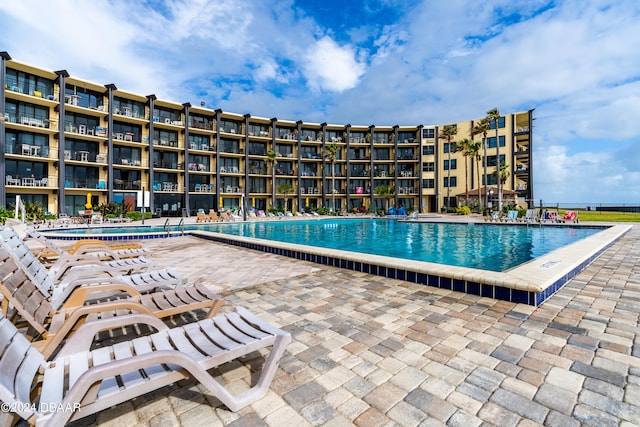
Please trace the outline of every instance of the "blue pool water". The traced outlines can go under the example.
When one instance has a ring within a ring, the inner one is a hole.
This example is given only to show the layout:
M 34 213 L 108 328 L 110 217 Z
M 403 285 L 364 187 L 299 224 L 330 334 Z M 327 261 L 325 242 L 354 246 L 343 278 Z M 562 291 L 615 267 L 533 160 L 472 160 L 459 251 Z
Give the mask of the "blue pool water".
M 291 243 L 423 261 L 495 271 L 504 271 L 603 230 L 589 227 L 517 226 L 477 224 L 415 223 L 376 219 L 330 219 L 330 220 L 251 222 L 241 222 L 220 224 L 186 225 L 185 230 L 202 230 Z M 95 234 L 113 233 L 162 232 L 162 227 L 119 227 L 115 228 L 94 228 L 90 230 L 65 230 L 64 233 Z

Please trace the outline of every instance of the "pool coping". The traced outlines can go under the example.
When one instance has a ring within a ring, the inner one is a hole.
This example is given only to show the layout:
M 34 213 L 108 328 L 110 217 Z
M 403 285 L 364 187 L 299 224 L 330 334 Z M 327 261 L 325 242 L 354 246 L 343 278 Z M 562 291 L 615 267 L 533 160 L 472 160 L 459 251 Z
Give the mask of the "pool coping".
M 537 306 L 546 300 L 580 272 L 618 239 L 630 230 L 634 225 L 622 224 L 618 225 L 601 225 L 602 231 L 503 272 L 497 272 L 466 267 L 462 267 L 333 249 L 199 230 L 185 230 L 184 232 L 142 233 L 134 235 L 136 239 L 163 238 L 186 235 L 281 255 L 297 259 L 381 276 L 469 294 Z M 56 233 L 55 238 L 74 240 L 87 237 L 85 235 L 66 236 Z M 124 235 L 94 236 L 106 240 L 122 240 Z
M 276 254 L 316 263 L 368 273 L 382 276 L 470 294 L 538 306 L 556 292 L 567 282 L 581 271 L 617 240 L 631 229 L 633 225 L 612 225 L 599 232 L 504 272 L 498 272 L 419 261 L 309 246 L 199 230 L 189 230 L 189 234 L 196 237 Z

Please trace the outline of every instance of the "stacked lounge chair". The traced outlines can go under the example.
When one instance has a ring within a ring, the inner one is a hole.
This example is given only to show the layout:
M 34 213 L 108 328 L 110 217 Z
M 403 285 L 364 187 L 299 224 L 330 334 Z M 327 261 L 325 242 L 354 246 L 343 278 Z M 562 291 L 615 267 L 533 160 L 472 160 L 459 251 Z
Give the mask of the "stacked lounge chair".
M 233 312 L 214 316 L 222 302 L 202 285 L 184 286 L 143 295 L 133 287 L 120 284 L 75 286 L 68 296 L 49 292 L 54 283 L 36 257 L 10 228 L 0 228 L 0 292 L 2 296 L 2 312 L 0 325 L 0 400 L 14 411 L 0 413 L 0 425 L 8 425 L 18 416 L 32 424 L 47 426 L 58 426 L 97 412 L 187 378 L 194 378 L 231 410 L 237 411 L 264 396 L 268 390 L 280 359 L 292 337 L 289 333 L 272 326 L 243 308 L 237 307 Z M 234 396 L 206 371 L 266 347 L 272 347 L 257 384 Z M 144 335 L 122 336 L 116 344 L 106 343 L 92 349 L 92 344 L 100 332 L 125 327 L 134 324 L 145 324 L 158 331 Z M 158 319 L 196 309 L 204 309 L 205 319 L 171 328 Z M 93 292 L 124 291 L 129 293 L 129 297 L 104 302 L 91 299 Z M 26 321 L 33 333 L 31 342 L 14 324 Z

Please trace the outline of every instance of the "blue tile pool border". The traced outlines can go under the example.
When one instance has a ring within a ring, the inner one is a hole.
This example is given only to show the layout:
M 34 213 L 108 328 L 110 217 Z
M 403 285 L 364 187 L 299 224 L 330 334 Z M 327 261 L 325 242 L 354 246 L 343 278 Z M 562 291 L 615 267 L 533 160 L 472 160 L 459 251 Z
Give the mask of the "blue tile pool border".
M 352 261 L 327 255 L 322 255 L 289 248 L 282 248 L 269 245 L 260 241 L 245 241 L 233 239 L 220 234 L 202 233 L 193 234 L 193 236 L 204 239 L 264 252 L 288 257 L 319 264 L 347 269 L 388 278 L 402 280 L 431 287 L 460 292 L 478 296 L 524 304 L 538 306 L 548 299 L 612 245 L 617 239 L 611 242 L 596 252 L 541 292 L 530 291 L 448 277 L 442 275 L 420 272 L 407 269 L 387 267 L 364 261 Z
M 164 238 L 190 235 L 203 239 L 287 257 L 314 263 L 356 271 L 388 278 L 402 280 L 431 287 L 465 293 L 472 295 L 530 305 L 538 306 L 548 299 L 558 291 L 569 281 L 595 260 L 618 239 L 613 240 L 592 254 L 541 292 L 530 291 L 460 279 L 453 278 L 442 275 L 426 273 L 407 269 L 390 267 L 364 261 L 345 260 L 339 257 L 318 254 L 290 248 L 282 248 L 264 243 L 265 241 L 252 241 L 237 240 L 218 233 L 202 232 L 195 230 L 185 230 L 184 232 L 131 234 L 109 235 L 56 235 L 55 239 L 68 240 L 76 240 L 88 238 L 111 241 Z

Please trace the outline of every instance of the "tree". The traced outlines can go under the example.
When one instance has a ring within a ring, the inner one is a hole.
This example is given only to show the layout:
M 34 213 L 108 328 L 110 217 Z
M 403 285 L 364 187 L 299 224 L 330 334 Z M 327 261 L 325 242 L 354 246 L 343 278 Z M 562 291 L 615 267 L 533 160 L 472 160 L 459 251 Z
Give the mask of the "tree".
M 497 169 L 495 173 L 494 171 L 494 176 L 496 177 L 496 181 L 502 185 L 503 186 L 505 185 L 510 175 L 509 166 L 505 161 L 501 161 L 499 167 L 499 174 Z
M 468 156 L 472 159 L 475 159 L 478 164 L 479 164 L 482 158 L 480 154 L 480 150 L 482 145 L 481 142 L 477 142 L 472 139 L 468 144 L 467 147 Z M 480 187 L 481 189 L 480 180 L 480 168 L 479 166 L 475 169 L 477 170 L 478 186 L 478 203 L 481 208 Z
M 330 162 L 331 166 L 332 187 L 331 191 L 332 197 L 332 211 L 335 212 L 335 163 L 337 158 L 337 154 L 340 150 L 340 147 L 334 143 L 330 143 L 325 146 L 324 158 Z
M 487 120 L 495 126 L 496 142 L 496 170 L 498 170 L 501 165 L 500 154 L 499 140 L 498 133 L 498 129 L 500 114 L 498 109 L 495 108 L 487 112 Z M 498 203 L 498 210 L 502 212 L 502 186 L 501 179 L 497 179 Z
M 465 162 L 465 204 L 468 204 L 469 195 L 468 176 L 468 161 L 470 157 L 474 157 L 477 152 L 477 148 L 474 152 L 474 148 L 477 143 L 465 138 L 457 143 L 456 144 L 455 152 L 462 152 Z
M 452 150 L 451 143 L 453 138 L 457 133 L 457 126 L 449 125 L 443 126 L 442 132 L 438 136 L 439 139 L 443 139 L 447 141 L 448 161 L 448 170 L 447 201 L 447 212 L 450 207 L 451 170 L 451 154 Z
M 276 195 L 275 186 L 275 166 L 277 163 L 277 154 L 274 150 L 270 150 L 266 152 L 267 158 L 266 162 L 270 165 L 272 172 L 272 207 L 275 207 L 275 199 Z
M 490 128 L 490 123 L 487 118 L 483 118 L 478 121 L 474 126 L 471 132 L 472 136 L 472 140 L 475 135 L 479 134 L 483 134 L 482 145 L 484 161 L 484 175 L 485 179 L 484 184 L 484 206 L 487 207 L 487 184 L 486 180 L 487 174 L 487 161 L 486 142 L 487 134 Z M 479 200 L 480 198 L 480 190 L 478 193 Z M 479 187 L 480 185 L 480 178 L 479 180 Z M 479 155 L 477 159 L 479 160 Z
M 284 184 L 280 184 L 277 188 L 278 193 L 282 194 L 284 201 L 284 213 L 286 214 L 287 211 L 288 197 L 290 193 L 293 193 L 293 186 L 287 183 L 282 183 Z
M 384 185 L 380 185 L 374 189 L 374 193 L 379 196 L 383 197 L 385 201 L 385 214 L 389 211 L 389 207 L 388 205 L 389 199 L 393 198 L 395 195 L 395 187 L 391 186 Z

